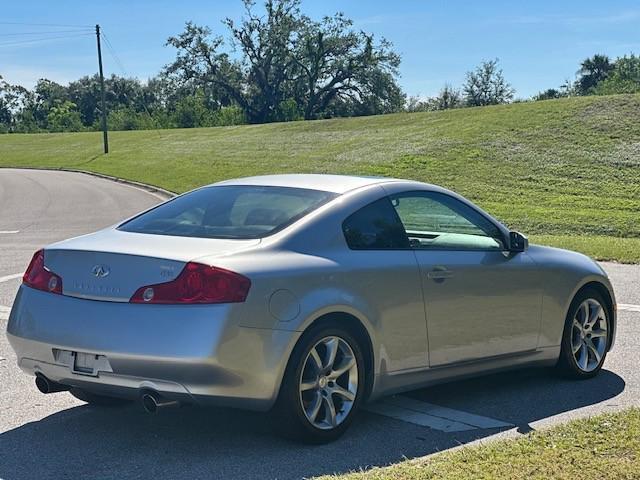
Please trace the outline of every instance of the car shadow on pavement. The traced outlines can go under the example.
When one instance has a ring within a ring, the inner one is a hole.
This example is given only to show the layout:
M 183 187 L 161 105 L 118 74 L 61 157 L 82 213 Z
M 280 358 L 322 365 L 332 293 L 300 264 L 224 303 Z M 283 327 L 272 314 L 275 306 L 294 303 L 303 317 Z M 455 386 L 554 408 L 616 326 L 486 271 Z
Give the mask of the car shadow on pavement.
M 153 416 L 145 414 L 138 405 L 122 408 L 74 407 L 0 434 L 0 478 L 11 480 L 39 478 L 153 478 L 157 480 L 173 478 L 280 478 L 302 478 L 379 466 L 444 450 L 498 433 L 495 429 L 447 433 L 365 412 L 361 414 L 344 437 L 331 444 L 319 446 L 300 445 L 282 439 L 273 433 L 269 417 L 263 414 L 225 409 L 181 408 Z M 504 373 L 410 392 L 410 396 L 443 406 L 459 409 L 509 422 L 524 430 L 534 421 L 602 402 L 614 397 L 624 390 L 625 380 L 610 371 L 603 371 L 594 379 L 576 382 L 561 379 L 544 370 L 526 370 L 512 373 Z

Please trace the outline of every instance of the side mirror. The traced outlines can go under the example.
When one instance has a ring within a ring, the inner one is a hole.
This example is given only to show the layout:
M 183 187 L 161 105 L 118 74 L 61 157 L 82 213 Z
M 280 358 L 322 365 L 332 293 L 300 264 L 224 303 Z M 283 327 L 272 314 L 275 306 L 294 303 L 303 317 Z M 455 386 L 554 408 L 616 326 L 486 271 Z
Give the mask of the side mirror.
M 512 230 L 509 234 L 509 252 L 524 252 L 528 247 L 529 243 L 527 237 L 520 233 Z

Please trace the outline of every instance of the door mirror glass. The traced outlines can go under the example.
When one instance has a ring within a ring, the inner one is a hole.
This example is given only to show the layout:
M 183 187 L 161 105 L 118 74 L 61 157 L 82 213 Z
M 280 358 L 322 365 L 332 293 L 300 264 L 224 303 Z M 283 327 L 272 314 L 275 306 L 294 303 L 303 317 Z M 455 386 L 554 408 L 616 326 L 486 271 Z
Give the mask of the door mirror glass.
M 509 250 L 512 252 L 524 252 L 528 247 L 528 238 L 522 234 L 512 230 L 509 234 L 510 246 Z

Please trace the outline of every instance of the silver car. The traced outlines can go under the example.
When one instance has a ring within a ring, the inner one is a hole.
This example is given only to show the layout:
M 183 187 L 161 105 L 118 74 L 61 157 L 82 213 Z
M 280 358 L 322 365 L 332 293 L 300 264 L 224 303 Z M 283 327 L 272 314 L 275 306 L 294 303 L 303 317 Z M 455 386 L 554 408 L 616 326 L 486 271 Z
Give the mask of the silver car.
M 178 404 L 217 405 L 272 411 L 286 432 L 311 442 L 331 441 L 344 432 L 362 403 L 386 395 L 453 379 L 524 366 L 554 366 L 573 378 L 589 378 L 598 373 L 615 339 L 617 302 L 605 272 L 587 256 L 559 249 L 529 245 L 525 236 L 512 231 L 461 196 L 437 186 L 406 180 L 330 175 L 275 175 L 225 181 L 188 192 L 113 227 L 48 246 L 34 254 L 9 316 L 8 337 L 23 371 L 36 376 L 36 386 L 44 393 L 68 390 L 79 399 L 100 404 L 140 400 L 147 412 Z

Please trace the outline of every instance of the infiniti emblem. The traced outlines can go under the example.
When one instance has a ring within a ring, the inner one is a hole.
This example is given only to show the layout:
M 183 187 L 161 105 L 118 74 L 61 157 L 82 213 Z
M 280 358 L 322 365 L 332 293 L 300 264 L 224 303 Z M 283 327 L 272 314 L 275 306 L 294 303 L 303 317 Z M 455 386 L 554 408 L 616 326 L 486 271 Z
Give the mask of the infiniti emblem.
M 96 265 L 92 268 L 91 272 L 95 277 L 99 278 L 103 278 L 109 275 L 110 273 L 110 268 L 106 265 Z

